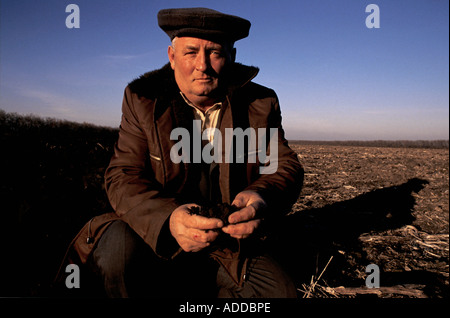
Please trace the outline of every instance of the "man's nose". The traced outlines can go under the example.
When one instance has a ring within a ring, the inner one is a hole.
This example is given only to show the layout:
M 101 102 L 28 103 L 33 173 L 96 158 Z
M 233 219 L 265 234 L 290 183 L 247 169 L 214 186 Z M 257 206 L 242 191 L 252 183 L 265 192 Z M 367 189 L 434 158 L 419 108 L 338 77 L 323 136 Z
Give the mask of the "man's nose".
M 201 51 L 197 54 L 196 65 L 196 70 L 201 72 L 205 72 L 208 68 L 209 62 L 206 52 L 202 51 Z

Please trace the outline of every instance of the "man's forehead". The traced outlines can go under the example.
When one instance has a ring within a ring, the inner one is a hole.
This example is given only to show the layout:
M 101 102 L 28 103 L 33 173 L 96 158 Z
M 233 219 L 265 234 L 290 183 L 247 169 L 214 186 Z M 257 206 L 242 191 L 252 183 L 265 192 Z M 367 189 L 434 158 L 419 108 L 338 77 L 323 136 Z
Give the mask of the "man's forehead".
M 199 47 L 213 48 L 220 49 L 224 47 L 226 45 L 208 40 L 192 37 L 181 37 L 175 39 L 177 47 L 179 45 L 180 45 L 184 47 L 192 47 L 201 48 Z

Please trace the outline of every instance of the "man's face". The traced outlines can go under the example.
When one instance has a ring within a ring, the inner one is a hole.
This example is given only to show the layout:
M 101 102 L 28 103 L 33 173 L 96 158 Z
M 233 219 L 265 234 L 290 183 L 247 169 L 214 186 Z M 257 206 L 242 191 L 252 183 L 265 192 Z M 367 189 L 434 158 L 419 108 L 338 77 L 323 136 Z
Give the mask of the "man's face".
M 207 104 L 214 102 L 215 93 L 218 89 L 220 76 L 226 66 L 232 59 L 232 53 L 229 48 L 220 44 L 198 38 L 186 37 L 176 38 L 168 50 L 168 54 L 172 69 L 174 70 L 176 81 L 180 89 L 193 104 L 200 107 L 212 106 Z

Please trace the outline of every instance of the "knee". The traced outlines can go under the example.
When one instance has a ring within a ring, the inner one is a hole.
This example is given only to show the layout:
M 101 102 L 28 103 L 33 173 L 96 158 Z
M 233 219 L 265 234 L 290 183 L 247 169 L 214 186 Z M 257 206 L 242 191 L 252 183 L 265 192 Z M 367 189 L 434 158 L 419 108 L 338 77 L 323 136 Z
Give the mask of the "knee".
M 266 255 L 252 260 L 249 269 L 249 275 L 257 294 L 261 297 L 266 298 L 296 298 L 297 296 L 295 285 L 290 277 L 274 259 Z
M 145 295 L 145 288 L 149 279 L 146 274 L 149 268 L 153 267 L 154 254 L 150 247 L 123 221 L 114 221 L 103 234 L 98 243 L 93 253 L 92 257 L 94 270 L 100 277 L 103 283 L 106 294 L 110 297 L 132 297 L 136 295 Z
M 104 277 L 118 277 L 123 276 L 133 257 L 133 253 L 135 249 L 136 242 L 135 233 L 125 222 L 119 220 L 113 222 L 103 234 L 94 250 L 92 259 L 96 270 L 98 272 Z

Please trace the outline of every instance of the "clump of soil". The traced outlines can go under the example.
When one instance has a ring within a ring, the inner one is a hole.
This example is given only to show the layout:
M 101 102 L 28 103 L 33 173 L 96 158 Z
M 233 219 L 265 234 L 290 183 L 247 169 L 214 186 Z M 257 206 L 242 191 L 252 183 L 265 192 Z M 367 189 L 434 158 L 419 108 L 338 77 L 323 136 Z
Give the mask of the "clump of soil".
M 228 217 L 233 213 L 239 210 L 236 206 L 225 203 L 220 203 L 214 206 L 195 206 L 191 207 L 189 211 L 191 215 L 198 215 L 210 218 L 217 218 L 223 221 L 225 227 L 229 224 Z

